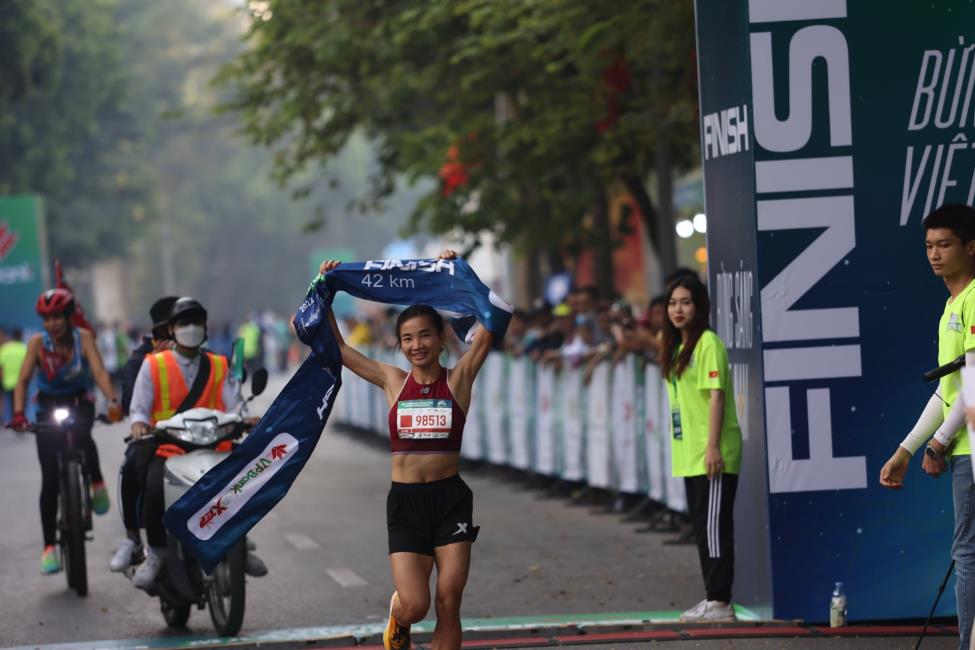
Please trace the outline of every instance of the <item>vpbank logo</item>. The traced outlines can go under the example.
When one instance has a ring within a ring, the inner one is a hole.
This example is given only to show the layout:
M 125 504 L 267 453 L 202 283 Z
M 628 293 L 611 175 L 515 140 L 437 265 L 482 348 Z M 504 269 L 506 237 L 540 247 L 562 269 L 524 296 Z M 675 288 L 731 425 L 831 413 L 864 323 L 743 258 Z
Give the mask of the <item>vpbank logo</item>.
M 260 454 L 256 457 L 221 490 L 218 497 L 193 514 L 187 523 L 187 527 L 199 540 L 208 540 L 240 511 L 246 504 L 285 464 L 288 458 L 299 446 L 299 441 L 289 433 L 279 433 L 269 443 Z
M 11 229 L 8 222 L 4 221 L 0 223 L 0 263 L 11 253 L 19 239 L 19 235 Z

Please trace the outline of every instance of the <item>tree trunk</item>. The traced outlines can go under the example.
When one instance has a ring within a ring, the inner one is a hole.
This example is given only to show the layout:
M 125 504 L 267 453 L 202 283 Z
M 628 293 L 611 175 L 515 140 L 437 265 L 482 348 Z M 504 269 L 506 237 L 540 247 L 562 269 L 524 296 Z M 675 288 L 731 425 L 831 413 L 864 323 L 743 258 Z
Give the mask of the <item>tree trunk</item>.
M 636 176 L 627 176 L 622 179 L 628 192 L 634 199 L 640 212 L 644 225 L 644 229 L 651 246 L 658 255 L 660 247 L 659 243 L 658 224 L 660 216 L 647 191 L 642 179 Z
M 664 219 L 654 204 L 642 180 L 635 176 L 628 176 L 623 179 L 624 184 L 630 194 L 634 199 L 641 214 L 647 238 L 651 248 L 660 263 L 660 269 L 664 275 L 671 273 L 676 267 L 676 252 L 673 227 L 673 218 Z
M 658 253 L 664 274 L 669 274 L 676 269 L 677 263 L 673 198 L 673 171 L 671 157 L 670 136 L 664 128 L 659 135 L 657 147 L 654 153 L 657 184 L 658 210 L 657 230 L 658 242 Z
M 544 249 L 530 248 L 522 252 L 515 252 L 512 261 L 512 268 L 515 274 L 513 285 L 515 294 L 511 297 L 515 306 L 521 308 L 532 308 L 536 299 L 542 295 L 544 289 L 543 284 L 542 259 L 545 254 Z
M 564 261 L 562 255 L 562 251 L 557 247 L 549 247 L 546 252 L 545 262 L 546 261 L 548 270 L 547 275 L 552 275 L 563 272 L 566 270 Z
M 596 288 L 601 298 L 612 299 L 615 291 L 614 280 L 613 249 L 613 240 L 609 214 L 608 198 L 605 193 L 601 191 L 599 203 L 596 207 L 594 217 L 594 238 L 592 247 Z

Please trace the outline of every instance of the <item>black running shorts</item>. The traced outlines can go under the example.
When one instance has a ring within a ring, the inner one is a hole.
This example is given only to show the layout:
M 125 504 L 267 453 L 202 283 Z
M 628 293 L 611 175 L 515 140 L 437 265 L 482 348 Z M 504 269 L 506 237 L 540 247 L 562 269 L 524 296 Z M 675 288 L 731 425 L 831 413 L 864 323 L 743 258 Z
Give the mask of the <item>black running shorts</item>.
M 387 520 L 389 553 L 410 552 L 433 556 L 435 547 L 461 542 L 474 542 L 480 529 L 472 524 L 473 493 L 459 475 L 427 483 L 392 483 L 387 499 Z

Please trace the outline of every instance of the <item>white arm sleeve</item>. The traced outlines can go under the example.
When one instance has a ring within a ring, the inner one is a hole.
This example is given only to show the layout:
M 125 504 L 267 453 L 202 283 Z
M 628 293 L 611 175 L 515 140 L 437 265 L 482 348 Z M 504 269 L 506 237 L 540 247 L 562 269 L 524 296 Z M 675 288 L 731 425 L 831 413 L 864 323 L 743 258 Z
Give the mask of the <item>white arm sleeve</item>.
M 951 407 L 949 413 L 937 430 L 934 436 L 940 443 L 946 447 L 950 445 L 956 436 L 959 430 L 964 424 L 965 415 L 964 406 L 964 402 L 960 391 L 958 395 Z
M 949 413 L 942 424 L 938 428 L 935 434 L 935 438 L 946 447 L 952 443 L 958 432 L 965 424 L 965 405 L 963 397 L 963 391 L 959 390 L 958 395 L 951 407 Z M 966 360 L 966 366 L 975 367 L 975 351 L 970 351 L 965 354 Z
M 925 407 L 912 430 L 900 445 L 913 456 L 916 451 L 926 442 L 944 420 L 943 416 L 941 399 L 935 393 Z
M 140 368 L 133 389 L 133 393 L 129 410 L 131 423 L 141 422 L 147 424 L 151 423 L 151 411 L 154 399 L 154 389 L 148 355 Z

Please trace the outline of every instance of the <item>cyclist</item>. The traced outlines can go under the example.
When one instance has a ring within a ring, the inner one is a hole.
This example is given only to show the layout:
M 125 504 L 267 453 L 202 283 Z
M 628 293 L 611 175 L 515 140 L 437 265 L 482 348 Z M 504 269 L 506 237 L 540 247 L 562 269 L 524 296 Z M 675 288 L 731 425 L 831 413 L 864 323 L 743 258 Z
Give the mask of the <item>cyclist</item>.
M 43 320 L 44 332 L 31 337 L 14 393 L 14 415 L 10 427 L 22 431 L 30 425 L 24 414 L 28 387 L 36 366 L 41 370 L 38 374 L 37 420 L 42 423 L 53 422 L 54 409 L 67 408 L 71 410 L 77 423 L 76 434 L 81 436 L 80 446 L 85 455 L 87 468 L 92 482 L 92 509 L 97 515 L 105 514 L 109 508 L 109 498 L 99 464 L 97 448 L 91 435 L 94 413 L 93 382 L 109 401 L 108 416 L 113 421 L 121 418 L 121 412 L 111 380 L 97 349 L 94 336 L 90 331 L 71 326 L 70 319 L 75 310 L 75 299 L 69 291 L 60 288 L 46 291 L 39 296 L 35 309 Z M 36 440 L 42 475 L 40 506 L 44 546 L 41 561 L 42 573 L 51 574 L 60 570 L 60 558 L 55 548 L 59 490 L 58 459 L 66 444 L 65 437 L 39 433 Z
M 401 351 L 411 366 L 410 372 L 368 358 L 345 343 L 330 311 L 331 324 L 341 352 L 343 365 L 367 381 L 383 389 L 390 408 L 388 417 L 392 458 L 392 483 L 387 499 L 387 521 L 390 562 L 395 586 L 391 599 L 384 643 L 386 650 L 407 650 L 410 646 L 410 625 L 423 619 L 431 603 L 429 581 L 434 565 L 437 569 L 435 604 L 437 623 L 432 642 L 433 647 L 459 648 L 461 643 L 460 606 L 469 571 L 472 545 L 479 530 L 473 524 L 473 493 L 459 475 L 459 452 L 474 380 L 492 347 L 493 336 L 483 325 L 478 328 L 471 346 L 450 371 L 439 364 L 440 353 L 446 344 L 443 317 L 428 305 L 414 305 L 400 313 L 395 328 Z M 322 263 L 322 274 L 337 268 L 339 261 L 331 260 Z M 454 259 L 457 254 L 450 250 L 442 252 L 440 259 Z

